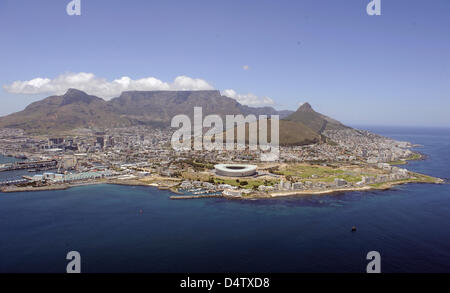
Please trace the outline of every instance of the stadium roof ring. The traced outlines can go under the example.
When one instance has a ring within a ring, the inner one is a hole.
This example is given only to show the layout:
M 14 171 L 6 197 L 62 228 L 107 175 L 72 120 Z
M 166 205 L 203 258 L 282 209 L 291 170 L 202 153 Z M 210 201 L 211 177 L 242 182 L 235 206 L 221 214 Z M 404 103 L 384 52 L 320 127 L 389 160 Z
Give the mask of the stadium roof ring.
M 233 177 L 247 177 L 255 175 L 257 166 L 256 165 L 238 164 L 218 164 L 214 166 L 216 173 L 216 175 L 222 176 Z

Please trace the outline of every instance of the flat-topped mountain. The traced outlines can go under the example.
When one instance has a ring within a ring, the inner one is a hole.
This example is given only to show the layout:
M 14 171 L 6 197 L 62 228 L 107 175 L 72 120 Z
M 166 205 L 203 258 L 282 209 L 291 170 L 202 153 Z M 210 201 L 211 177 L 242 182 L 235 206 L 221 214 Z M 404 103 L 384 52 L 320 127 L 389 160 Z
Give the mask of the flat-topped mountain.
M 136 118 L 144 123 L 159 122 L 170 122 L 174 115 L 185 114 L 193 118 L 193 113 L 194 107 L 202 107 L 203 115 L 216 114 L 223 116 L 228 114 L 230 115 L 243 113 L 243 106 L 233 99 L 222 96 L 219 91 L 211 90 L 213 91 L 130 91 L 124 92 L 117 98 L 112 99 L 109 103 L 114 109 L 116 113 Z
M 169 126 L 172 118 L 178 114 L 185 114 L 193 118 L 193 107 L 202 107 L 204 116 L 211 114 L 226 115 L 247 114 L 262 115 L 273 115 L 277 114 L 283 117 L 289 115 L 292 111 L 278 111 L 270 107 L 249 107 L 241 104 L 231 98 L 221 95 L 219 91 L 124 91 L 120 96 L 109 101 L 85 93 L 75 89 L 70 89 L 63 95 L 49 97 L 31 104 L 22 111 L 0 118 L 0 128 L 19 128 L 31 133 L 39 133 L 43 134 L 80 128 L 97 128 L 101 129 L 136 125 Z
M 193 107 L 202 107 L 203 111 L 203 115 L 216 114 L 221 116 L 242 114 L 245 115 L 252 114 L 257 115 L 280 115 L 281 119 L 292 113 L 292 111 L 278 111 L 271 107 L 251 107 L 241 104 L 234 99 L 221 95 L 219 91 L 215 90 L 207 90 L 203 91 L 130 91 L 124 92 L 117 98 L 112 99 L 109 103 L 115 108 L 117 113 L 139 117 L 144 120 L 157 121 L 170 121 L 173 116 L 180 114 L 186 114 L 193 117 Z
M 245 116 L 252 114 L 256 116 L 263 115 L 280 115 L 280 145 L 298 145 L 314 143 L 324 140 L 323 131 L 330 129 L 345 129 L 349 127 L 333 119 L 314 111 L 310 104 L 306 103 L 295 112 L 289 111 L 278 111 L 271 107 L 251 107 L 243 105 L 231 98 L 221 95 L 219 91 L 125 91 L 118 97 L 108 101 L 75 89 L 69 89 L 64 95 L 56 96 L 51 96 L 31 104 L 22 111 L 0 118 L 0 128 L 20 128 L 31 134 L 53 134 L 81 128 L 103 129 L 141 125 L 146 125 L 156 127 L 165 127 L 170 126 L 171 119 L 176 115 L 183 114 L 193 117 L 193 107 L 202 107 L 204 117 L 211 114 L 216 114 L 221 116 L 241 114 Z

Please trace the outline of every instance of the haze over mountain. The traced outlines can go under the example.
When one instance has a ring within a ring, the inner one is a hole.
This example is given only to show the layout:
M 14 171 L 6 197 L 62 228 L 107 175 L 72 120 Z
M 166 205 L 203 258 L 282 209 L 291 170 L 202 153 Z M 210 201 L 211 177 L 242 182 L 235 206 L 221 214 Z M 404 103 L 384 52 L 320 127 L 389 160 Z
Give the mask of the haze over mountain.
M 31 134 L 55 134 L 81 128 L 88 128 L 100 130 L 111 128 L 144 125 L 155 127 L 168 127 L 173 117 L 179 114 L 185 114 L 192 118 L 194 107 L 202 107 L 203 117 L 212 114 L 216 114 L 221 116 L 241 114 L 245 116 L 252 114 L 256 116 L 263 115 L 280 115 L 280 145 L 300 145 L 320 142 L 324 140 L 323 131 L 330 129 L 344 129 L 348 127 L 333 119 L 314 111 L 309 103 L 305 103 L 296 112 L 288 111 L 278 111 L 271 107 L 251 107 L 243 105 L 231 98 L 221 95 L 219 91 L 214 90 L 196 91 L 125 91 L 118 97 L 108 101 L 75 89 L 69 89 L 63 96 L 51 96 L 31 104 L 22 111 L 0 118 L 0 128 L 20 128 Z

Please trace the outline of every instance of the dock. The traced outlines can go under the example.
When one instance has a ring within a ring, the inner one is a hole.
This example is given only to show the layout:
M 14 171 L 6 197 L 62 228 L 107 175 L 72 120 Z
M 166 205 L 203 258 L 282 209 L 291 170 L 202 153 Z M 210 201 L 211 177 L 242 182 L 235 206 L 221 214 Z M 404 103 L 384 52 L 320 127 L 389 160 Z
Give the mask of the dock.
M 25 170 L 29 169 L 42 170 L 48 170 L 52 169 L 57 168 L 58 162 L 57 160 L 43 160 L 39 161 L 29 161 L 17 162 L 9 164 L 5 164 L 6 166 L 1 169 L 0 170 L 0 171 L 4 171 Z
M 12 180 L 0 182 L 0 186 L 13 185 L 24 183 L 28 182 L 28 180 L 24 179 L 19 179 L 17 180 Z

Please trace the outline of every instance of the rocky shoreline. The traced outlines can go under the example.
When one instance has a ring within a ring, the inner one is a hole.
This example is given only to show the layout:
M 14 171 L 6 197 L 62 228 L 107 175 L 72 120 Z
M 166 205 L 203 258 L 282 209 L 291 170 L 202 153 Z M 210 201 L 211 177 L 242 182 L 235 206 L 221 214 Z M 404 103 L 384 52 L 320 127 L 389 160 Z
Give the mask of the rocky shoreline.
M 444 180 L 438 178 L 436 182 L 415 181 L 405 182 L 389 182 L 382 185 L 378 187 L 371 186 L 355 187 L 337 188 L 325 190 L 316 191 L 312 190 L 300 191 L 290 191 L 282 192 L 279 191 L 271 193 L 271 197 L 280 197 L 310 195 L 320 195 L 340 193 L 346 192 L 361 191 L 387 190 L 399 185 L 412 184 L 410 183 L 425 184 L 443 184 Z

